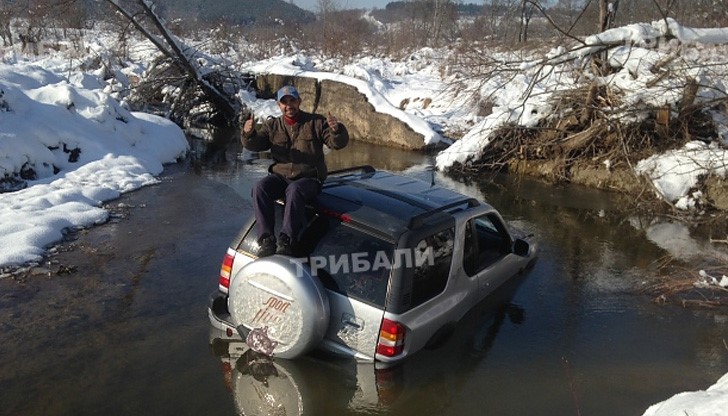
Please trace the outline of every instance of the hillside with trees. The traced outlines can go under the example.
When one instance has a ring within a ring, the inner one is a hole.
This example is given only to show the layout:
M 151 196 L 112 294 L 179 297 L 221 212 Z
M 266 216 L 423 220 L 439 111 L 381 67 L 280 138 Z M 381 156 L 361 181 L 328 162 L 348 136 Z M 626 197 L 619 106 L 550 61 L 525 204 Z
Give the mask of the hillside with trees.
M 234 25 L 267 25 L 287 23 L 304 24 L 314 22 L 316 17 L 312 12 L 302 9 L 291 3 L 281 0 L 160 0 L 156 2 L 161 9 L 161 13 L 178 18 L 187 19 L 191 18 L 206 25 L 211 24 L 224 23 Z

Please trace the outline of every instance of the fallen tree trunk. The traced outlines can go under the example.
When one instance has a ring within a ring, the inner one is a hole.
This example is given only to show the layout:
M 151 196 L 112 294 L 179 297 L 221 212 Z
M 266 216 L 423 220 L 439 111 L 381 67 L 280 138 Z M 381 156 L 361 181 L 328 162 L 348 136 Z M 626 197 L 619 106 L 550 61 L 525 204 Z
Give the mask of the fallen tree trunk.
M 184 72 L 188 75 L 210 100 L 215 109 L 223 113 L 228 120 L 234 120 L 239 109 L 236 103 L 228 97 L 215 86 L 204 78 L 191 57 L 185 54 L 186 48 L 175 35 L 168 30 L 161 19 L 154 10 L 154 2 L 147 0 L 137 0 L 133 1 L 140 7 L 142 17 L 148 18 L 161 36 L 159 37 L 146 28 L 139 17 L 141 13 L 133 13 L 120 5 L 118 0 L 106 0 L 109 4 L 133 24 L 139 32 L 152 42 L 163 54 L 169 58 Z

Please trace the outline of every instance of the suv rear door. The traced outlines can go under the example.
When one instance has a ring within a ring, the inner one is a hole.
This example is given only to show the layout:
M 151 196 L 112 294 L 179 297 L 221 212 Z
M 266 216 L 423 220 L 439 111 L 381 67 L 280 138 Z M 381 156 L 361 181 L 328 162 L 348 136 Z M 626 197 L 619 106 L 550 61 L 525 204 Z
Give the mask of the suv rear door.
M 318 221 L 326 221 L 327 228 L 311 253 L 309 259 L 309 265 L 313 276 L 319 277 L 327 290 L 330 304 L 330 318 L 329 327 L 324 342 L 328 348 L 347 355 L 353 355 L 360 359 L 373 360 L 384 312 L 384 308 L 391 268 L 393 244 L 388 241 L 333 218 L 319 217 Z

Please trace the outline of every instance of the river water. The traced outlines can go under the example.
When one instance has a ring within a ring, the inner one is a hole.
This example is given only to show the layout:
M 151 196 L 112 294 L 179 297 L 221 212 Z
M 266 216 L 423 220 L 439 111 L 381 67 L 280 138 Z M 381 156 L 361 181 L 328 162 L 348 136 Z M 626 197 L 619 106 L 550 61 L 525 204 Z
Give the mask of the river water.
M 73 273 L 60 275 L 34 274 L 15 281 L 0 281 L 0 414 L 5 415 L 186 415 L 283 414 L 330 415 L 641 415 L 648 406 L 682 391 L 706 388 L 728 371 L 728 311 L 696 309 L 654 302 L 639 290 L 654 281 L 657 266 L 668 253 L 686 256 L 723 255 L 718 248 L 690 237 L 686 226 L 641 221 L 619 213 L 619 201 L 610 194 L 577 187 L 554 187 L 523 179 L 501 177 L 465 184 L 431 171 L 431 156 L 356 143 L 326 156 L 330 169 L 362 164 L 399 172 L 489 201 L 514 225 L 534 233 L 541 246 L 541 257 L 530 273 L 512 282 L 466 316 L 451 339 L 438 349 L 422 351 L 403 364 L 386 371 L 376 371 L 371 365 L 342 362 L 314 355 L 300 360 L 267 362 L 243 353 L 241 346 L 217 342 L 206 315 L 208 295 L 215 290 L 221 256 L 250 211 L 249 195 L 252 184 L 266 173 L 266 160 L 252 160 L 233 145 L 218 148 L 196 142 L 197 161 L 168 167 L 158 185 L 135 191 L 110 204 L 115 214 L 111 223 L 79 233 L 74 241 L 62 246 L 49 268 L 67 266 Z

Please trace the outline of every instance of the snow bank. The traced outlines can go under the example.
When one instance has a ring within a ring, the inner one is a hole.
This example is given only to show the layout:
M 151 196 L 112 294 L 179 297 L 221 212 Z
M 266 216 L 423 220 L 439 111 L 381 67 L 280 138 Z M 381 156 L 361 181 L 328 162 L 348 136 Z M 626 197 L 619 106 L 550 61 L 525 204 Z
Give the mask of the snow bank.
M 12 65 L 0 64 L 0 180 L 12 180 L 17 184 L 25 181 L 28 188 L 0 194 L 0 267 L 40 260 L 48 246 L 62 239 L 64 229 L 85 227 L 106 221 L 108 213 L 100 207 L 103 202 L 117 198 L 121 194 L 158 181 L 154 176 L 162 173 L 164 163 L 172 163 L 187 153 L 188 143 L 182 130 L 168 120 L 153 115 L 129 112 L 103 92 L 87 89 L 35 65 L 18 63 Z M 85 85 L 90 85 L 85 76 L 76 78 Z
M 551 110 L 555 94 L 594 82 L 609 86 L 620 94 L 618 107 L 604 108 L 604 112 L 620 123 L 641 121 L 650 117 L 652 109 L 664 106 L 675 108 L 681 100 L 686 79 L 696 79 L 701 86 L 696 97 L 697 103 L 719 103 L 727 97 L 724 79 L 728 77 L 728 71 L 723 54 L 691 48 L 689 44 L 728 44 L 728 29 L 699 29 L 683 27 L 671 18 L 647 24 L 635 24 L 609 30 L 586 38 L 585 43 L 570 50 L 559 47 L 546 54 L 544 58 L 524 62 L 519 68 L 521 72 L 503 84 L 493 83 L 490 90 L 484 90 L 481 94 L 497 98 L 493 113 L 478 123 L 457 142 L 436 156 L 436 167 L 441 170 L 446 170 L 456 164 L 467 164 L 478 160 L 487 150 L 493 132 L 506 125 L 532 127 L 549 118 L 560 117 Z M 702 137 L 680 149 L 653 156 L 636 164 L 636 173 L 648 176 L 653 182 L 658 195 L 681 209 L 690 209 L 698 205 L 702 195 L 696 191 L 699 180 L 708 174 L 726 176 L 726 154 L 718 145 L 726 143 L 726 117 L 721 111 L 712 111 L 711 115 L 716 125 L 716 137 Z M 580 59 L 612 45 L 609 51 L 609 62 L 616 71 L 602 78 L 588 72 Z M 661 76 L 669 70 L 670 76 Z
M 722 377 L 712 386 L 705 390 L 679 393 L 664 401 L 651 406 L 646 410 L 643 416 L 683 416 L 687 415 L 696 416 L 725 416 L 728 411 L 728 373 Z

